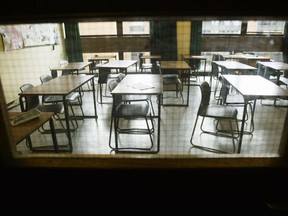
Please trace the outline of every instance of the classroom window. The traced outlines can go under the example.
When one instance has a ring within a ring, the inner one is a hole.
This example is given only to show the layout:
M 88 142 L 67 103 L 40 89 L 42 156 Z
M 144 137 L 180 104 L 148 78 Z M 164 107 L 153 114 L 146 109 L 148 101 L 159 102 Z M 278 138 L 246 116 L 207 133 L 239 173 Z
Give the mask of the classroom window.
M 80 35 L 84 36 L 101 35 L 117 35 L 117 32 L 116 21 L 112 21 L 114 22 L 79 22 L 79 27 Z
M 202 34 L 240 34 L 241 32 L 241 28 L 242 22 L 240 21 L 222 20 L 215 20 L 211 21 L 203 21 L 202 30 Z
M 150 24 L 149 22 L 137 21 L 128 21 L 130 22 L 124 21 L 123 24 L 123 34 L 149 34 L 150 32 Z
M 247 24 L 247 34 L 258 34 L 279 35 L 283 35 L 284 33 L 284 29 L 285 21 L 249 21 Z

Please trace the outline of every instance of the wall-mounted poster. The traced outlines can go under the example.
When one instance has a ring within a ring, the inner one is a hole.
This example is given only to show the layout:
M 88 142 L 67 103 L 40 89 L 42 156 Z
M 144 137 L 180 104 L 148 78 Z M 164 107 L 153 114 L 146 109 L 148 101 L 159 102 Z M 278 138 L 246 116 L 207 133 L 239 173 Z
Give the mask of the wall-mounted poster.
M 21 29 L 23 37 L 24 45 L 25 47 L 36 46 L 50 45 L 57 44 L 58 42 L 58 36 L 56 27 L 58 27 L 54 24 L 34 24 L 28 25 L 21 25 Z
M 59 40 L 57 28 L 57 24 L 27 24 L 23 25 L 10 25 L 0 26 L 0 33 L 2 37 L 4 45 L 4 51 L 9 51 L 13 50 L 22 49 L 26 47 L 40 46 L 49 45 L 54 45 L 59 43 Z
M 20 49 L 23 49 L 24 45 L 22 36 L 21 29 L 18 28 L 14 25 L 7 25 L 5 26 L 0 26 L 0 33 L 2 34 L 2 38 L 4 46 L 4 51 L 8 51 Z

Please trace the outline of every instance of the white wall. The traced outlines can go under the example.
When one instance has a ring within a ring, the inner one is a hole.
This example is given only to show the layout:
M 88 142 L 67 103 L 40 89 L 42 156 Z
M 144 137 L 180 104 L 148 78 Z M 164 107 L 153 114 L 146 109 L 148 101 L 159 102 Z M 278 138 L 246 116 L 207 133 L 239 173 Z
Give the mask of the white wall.
M 54 51 L 52 45 L 48 46 L 43 46 L 28 48 L 23 48 L 25 49 L 4 52 L 3 42 L 0 39 L 0 74 L 4 90 L 6 102 L 9 102 L 15 99 L 18 99 L 18 94 L 20 91 L 19 87 L 23 84 L 28 83 L 32 83 L 33 85 L 37 85 L 41 84 L 39 77 L 44 74 L 50 74 L 49 66 L 53 64 L 59 64 L 60 59 L 66 59 L 65 48 L 65 44 L 63 36 L 63 31 L 62 24 L 58 24 L 59 38 L 59 45 L 54 45 Z

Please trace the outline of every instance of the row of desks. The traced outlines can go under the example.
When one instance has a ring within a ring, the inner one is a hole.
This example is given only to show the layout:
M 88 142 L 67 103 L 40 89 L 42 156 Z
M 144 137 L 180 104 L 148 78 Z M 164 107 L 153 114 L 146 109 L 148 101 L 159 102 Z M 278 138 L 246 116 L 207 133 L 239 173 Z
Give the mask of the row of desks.
M 90 81 L 92 82 L 92 86 L 94 109 L 95 116 L 85 116 L 88 117 L 97 118 L 97 114 L 94 84 L 94 75 L 88 75 L 86 76 L 60 76 L 42 85 L 37 86 L 27 91 L 20 93 L 20 96 L 31 95 L 59 95 L 63 96 L 63 101 L 65 109 L 65 116 L 69 142 L 70 151 L 72 152 L 73 149 L 68 118 L 68 107 L 65 98 L 68 94 Z M 223 75 L 224 78 L 241 93 L 246 101 L 252 97 L 254 99 L 271 97 L 269 98 L 278 98 L 276 97 L 288 98 L 288 94 L 287 91 L 261 77 L 248 75 L 249 77 L 242 75 Z M 141 74 L 129 75 L 124 78 L 125 81 L 114 90 L 111 94 L 150 94 L 157 95 L 159 98 L 163 93 L 163 79 L 162 75 L 155 75 Z M 160 61 L 161 72 L 163 70 L 190 71 L 191 68 L 186 61 Z M 230 71 L 237 70 L 249 70 L 254 71 L 258 68 L 234 61 L 214 61 L 221 67 L 223 67 Z M 127 82 L 137 84 L 138 79 L 145 81 L 145 84 L 154 79 L 153 83 L 159 82 L 158 88 L 151 88 L 148 92 L 142 90 L 140 91 L 133 89 L 133 92 L 127 88 Z M 67 65 L 59 67 L 51 67 L 51 72 L 59 70 L 74 70 L 78 71 L 90 65 L 91 62 L 86 63 L 83 62 L 79 63 L 71 63 Z M 137 62 L 133 61 L 111 61 L 110 67 L 108 63 L 102 65 L 108 65 L 107 67 L 111 69 L 118 69 L 116 68 L 126 69 Z M 260 63 L 279 71 L 288 69 L 288 65 L 277 62 L 260 62 Z M 244 120 L 245 115 L 243 114 L 243 117 L 241 129 L 241 134 L 239 144 L 238 153 L 240 153 L 242 143 Z M 161 114 L 160 107 L 160 102 L 158 108 L 158 133 L 160 133 L 160 118 Z M 187 102 L 184 106 L 189 106 L 189 82 L 188 87 Z M 246 82 L 251 82 L 251 86 L 254 86 L 254 87 L 250 89 Z M 160 145 L 160 134 L 158 134 L 158 145 Z M 262 85 L 257 85 L 257 89 L 254 88 L 255 87 L 255 83 L 259 83 Z M 246 112 L 247 103 L 244 109 L 244 113 Z M 199 57 L 197 58 L 201 59 L 203 58 Z M 120 62 L 121 64 L 116 64 Z
M 245 114 L 247 111 L 247 105 L 249 100 L 253 99 L 253 100 L 265 98 L 275 98 L 279 97 L 288 99 L 288 91 L 276 85 L 265 78 L 255 75 L 223 75 L 223 78 L 235 88 L 243 97 L 245 102 L 238 148 L 238 154 L 241 150 L 245 120 Z M 139 95 L 144 94 L 156 95 L 157 97 L 161 97 L 163 93 L 163 75 L 149 74 L 128 74 L 112 92 L 112 95 L 121 94 L 135 94 Z M 21 93 L 20 96 L 29 95 L 63 95 L 63 97 L 82 85 L 93 78 L 95 76 L 91 75 L 86 77 L 76 76 L 62 76 L 48 82 L 44 85 L 37 86 L 26 92 Z M 146 90 L 137 89 L 129 87 L 139 82 L 139 79 L 147 85 L 152 85 L 153 87 Z M 160 102 L 158 105 L 158 132 L 157 145 L 160 146 L 160 135 L 161 111 Z M 93 92 L 93 97 L 95 112 L 94 118 L 97 118 L 96 104 L 95 99 L 95 95 Z M 72 152 L 72 144 L 71 135 L 69 135 L 69 141 L 70 149 Z M 69 129 L 69 121 L 66 120 L 67 129 Z M 49 116 L 42 121 L 45 121 L 49 120 Z M 18 141 L 24 139 L 23 138 L 17 138 Z M 59 86 L 56 91 L 55 86 Z M 65 110 L 67 113 L 67 104 Z M 65 119 L 69 119 L 67 115 Z

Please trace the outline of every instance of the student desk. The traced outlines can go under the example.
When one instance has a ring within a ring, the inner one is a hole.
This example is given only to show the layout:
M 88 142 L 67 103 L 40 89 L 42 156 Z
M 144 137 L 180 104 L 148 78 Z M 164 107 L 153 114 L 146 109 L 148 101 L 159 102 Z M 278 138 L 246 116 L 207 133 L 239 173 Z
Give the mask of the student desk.
M 257 62 L 260 64 L 271 69 L 274 73 L 272 74 L 275 74 L 277 78 L 277 84 L 279 84 L 280 78 L 281 74 L 282 76 L 283 71 L 288 70 L 288 64 L 283 62 L 265 62 L 259 61 L 261 62 Z
M 63 97 L 63 101 L 65 113 L 65 118 L 68 138 L 69 142 L 70 149 L 71 153 L 73 149 L 72 146 L 71 131 L 69 123 L 69 118 L 68 105 L 66 99 L 65 99 L 67 95 L 73 91 L 74 91 L 79 88 L 86 83 L 90 81 L 92 82 L 93 101 L 94 105 L 94 115 L 88 116 L 84 116 L 84 118 L 93 118 L 97 119 L 97 114 L 95 94 L 94 79 L 94 75 L 79 76 L 75 75 L 70 75 L 68 76 L 60 76 L 53 79 L 40 85 L 34 87 L 24 92 L 19 93 L 20 97 L 22 97 L 26 95 L 36 95 L 40 96 L 47 95 L 59 95 Z
M 70 62 L 72 63 L 64 64 L 54 65 L 50 66 L 51 75 L 53 78 L 57 77 L 57 71 L 62 71 L 62 74 L 73 74 L 71 73 L 76 72 L 77 75 L 79 75 L 79 71 L 84 69 L 92 64 L 92 62 Z
M 89 69 L 92 74 L 93 74 L 94 70 L 97 70 L 99 66 L 100 65 L 104 63 L 106 63 L 110 61 L 110 59 L 115 59 L 116 61 L 117 55 L 100 55 L 102 56 L 98 55 L 94 56 L 96 57 L 92 57 L 88 59 L 88 62 L 92 62 L 93 63 L 89 65 Z
M 270 61 L 270 57 L 268 56 L 260 56 L 248 54 L 240 54 L 242 55 L 236 54 L 238 55 L 226 55 L 224 56 L 225 60 L 232 60 L 241 61 L 239 62 L 244 63 L 254 67 L 256 67 L 257 60 L 258 61 Z
M 135 60 L 112 60 L 114 61 L 109 61 L 109 62 L 105 64 L 99 65 L 99 74 L 101 69 L 107 69 L 111 70 L 112 69 L 116 69 L 117 71 L 119 70 L 123 70 L 126 75 L 127 73 L 128 68 L 132 66 L 133 65 L 135 65 L 136 67 L 136 71 L 137 73 L 137 62 L 139 61 Z
M 216 64 L 220 67 L 225 70 L 227 74 L 255 74 L 257 69 L 257 68 L 246 64 L 235 61 L 214 61 L 212 62 Z
M 41 116 L 23 123 L 15 126 L 11 126 L 11 130 L 12 134 L 11 134 L 14 140 L 16 145 L 18 144 L 26 138 L 28 139 L 29 146 L 32 151 L 53 151 L 57 152 L 59 151 L 59 147 L 57 141 L 54 125 L 52 116 L 55 114 L 52 112 L 42 112 Z M 53 142 L 53 146 L 32 147 L 32 143 L 30 137 L 31 134 L 48 121 L 50 126 L 52 139 Z M 19 115 L 17 114 L 21 114 L 21 112 L 8 112 L 10 118 Z

